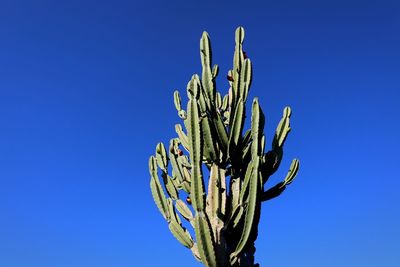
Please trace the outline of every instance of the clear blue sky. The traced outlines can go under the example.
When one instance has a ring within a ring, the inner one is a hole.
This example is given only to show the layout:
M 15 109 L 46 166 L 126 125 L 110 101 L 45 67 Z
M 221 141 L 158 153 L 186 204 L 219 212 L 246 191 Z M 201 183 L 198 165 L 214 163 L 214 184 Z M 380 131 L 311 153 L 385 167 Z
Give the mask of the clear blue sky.
M 281 180 L 294 156 L 301 158 L 301 169 L 298 177 L 282 196 L 264 205 L 257 248 L 256 258 L 262 267 L 377 267 L 398 267 L 400 263 L 400 178 L 399 174 L 400 98 L 400 2 L 396 0 L 356 1 L 352 0 L 310 1 L 33 1 L 4 0 L 0 2 L 0 267 L 116 267 L 149 266 L 177 267 L 200 266 L 172 236 L 152 200 L 149 188 L 148 159 L 158 141 L 166 142 L 174 136 L 174 124 L 179 122 L 172 100 L 173 89 L 179 89 L 183 94 L 191 74 L 200 72 L 199 39 L 204 29 L 211 35 L 215 61 L 221 69 L 217 87 L 225 93 L 228 85 L 225 76 L 232 63 L 235 27 L 242 25 L 246 29 L 245 49 L 253 61 L 254 73 L 251 97 L 258 96 L 266 116 L 269 141 L 285 104 L 293 108 L 292 131 L 287 142 L 284 161 L 273 181 Z

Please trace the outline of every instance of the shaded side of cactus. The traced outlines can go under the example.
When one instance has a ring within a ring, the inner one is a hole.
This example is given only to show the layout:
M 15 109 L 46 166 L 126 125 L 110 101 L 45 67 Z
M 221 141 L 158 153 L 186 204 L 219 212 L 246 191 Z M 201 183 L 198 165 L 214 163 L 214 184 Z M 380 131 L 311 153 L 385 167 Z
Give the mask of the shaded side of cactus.
M 270 150 L 266 151 L 266 140 L 264 132 L 265 118 L 257 97 L 252 101 L 251 112 L 251 128 L 244 132 L 247 99 L 252 79 L 252 66 L 251 61 L 243 50 L 244 28 L 238 27 L 235 34 L 235 48 L 232 68 L 227 75 L 229 90 L 224 96 L 217 90 L 215 80 L 219 71 L 218 65 L 212 65 L 212 53 L 210 39 L 208 33 L 204 32 L 200 40 L 200 55 L 202 66 L 202 73 L 193 75 L 187 85 L 188 102 L 184 110 L 179 90 L 174 92 L 174 103 L 183 124 L 175 124 L 177 137 L 171 139 L 167 150 L 163 143 L 157 144 L 155 155 L 151 156 L 149 162 L 151 192 L 157 207 L 166 221 L 173 236 L 184 246 L 191 250 L 195 258 L 207 267 L 248 266 L 260 266 L 254 262 L 255 248 L 254 244 L 257 236 L 262 203 L 280 195 L 295 178 L 299 168 L 299 161 L 294 159 L 285 178 L 276 185 L 266 189 L 266 184 L 270 176 L 276 172 L 283 158 L 283 146 L 290 130 L 290 122 L 291 110 L 289 106 L 284 108 L 282 117 L 276 129 Z

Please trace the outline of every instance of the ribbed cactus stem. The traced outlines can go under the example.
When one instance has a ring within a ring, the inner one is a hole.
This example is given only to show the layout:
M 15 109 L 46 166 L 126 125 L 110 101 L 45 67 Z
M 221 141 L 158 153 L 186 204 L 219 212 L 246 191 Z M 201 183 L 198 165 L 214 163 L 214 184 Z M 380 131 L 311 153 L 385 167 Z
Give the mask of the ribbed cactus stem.
M 260 265 L 254 262 L 255 250 L 254 243 L 257 237 L 262 202 L 275 198 L 281 194 L 296 176 L 299 168 L 299 161 L 294 159 L 285 178 L 277 184 L 265 190 L 269 177 L 275 173 L 283 159 L 283 146 L 291 128 L 290 124 L 291 110 L 289 106 L 284 108 L 282 117 L 276 129 L 270 149 L 266 149 L 268 140 L 264 130 L 265 118 L 258 99 L 254 98 L 251 107 L 251 129 L 245 129 L 246 105 L 253 74 L 251 61 L 243 50 L 244 29 L 240 26 L 235 33 L 235 46 L 232 69 L 227 74 L 228 91 L 224 95 L 218 91 L 215 82 L 219 70 L 218 65 L 212 65 L 212 52 L 210 38 L 206 31 L 200 38 L 200 56 L 202 68 L 201 77 L 194 73 L 187 85 L 188 104 L 182 105 L 181 93 L 177 89 L 173 95 L 175 107 L 183 123 L 174 125 L 177 137 L 171 139 L 167 150 L 163 143 L 157 144 L 155 155 L 149 158 L 150 184 L 151 192 L 157 207 L 166 221 L 172 234 L 182 245 L 191 250 L 194 257 L 208 267 L 255 267 Z M 193 227 L 194 236 L 187 230 Z

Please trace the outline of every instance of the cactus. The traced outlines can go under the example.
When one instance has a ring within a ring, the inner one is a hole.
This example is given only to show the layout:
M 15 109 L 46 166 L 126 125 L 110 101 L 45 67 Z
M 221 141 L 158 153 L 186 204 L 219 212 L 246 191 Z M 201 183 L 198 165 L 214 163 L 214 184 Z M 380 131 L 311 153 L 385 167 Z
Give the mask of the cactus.
M 155 155 L 150 157 L 149 166 L 151 178 L 150 185 L 154 200 L 174 237 L 184 246 L 191 250 L 195 258 L 208 267 L 219 267 L 260 266 L 254 262 L 255 247 L 254 243 L 257 237 L 262 202 L 273 199 L 281 194 L 296 176 L 299 168 L 299 161 L 294 159 L 285 178 L 275 186 L 266 189 L 266 184 L 270 176 L 274 174 L 280 165 L 283 155 L 283 146 L 290 130 L 291 109 L 285 106 L 283 115 L 277 127 L 270 150 L 264 154 L 266 139 L 264 132 L 265 118 L 257 97 L 253 100 L 251 110 L 251 128 L 243 134 L 246 111 L 246 103 L 252 79 L 252 66 L 251 61 L 243 50 L 244 29 L 240 27 L 236 29 L 235 41 L 234 64 L 227 77 L 230 87 L 226 95 L 222 96 L 216 89 L 215 80 L 219 71 L 218 65 L 212 66 L 211 47 L 209 35 L 204 31 L 200 41 L 200 54 L 202 66 L 201 80 L 197 74 L 192 76 L 187 87 L 188 102 L 186 111 L 182 107 L 182 101 L 179 91 L 174 92 L 174 103 L 183 124 L 175 124 L 177 136 L 171 139 L 168 153 L 163 143 L 157 145 Z

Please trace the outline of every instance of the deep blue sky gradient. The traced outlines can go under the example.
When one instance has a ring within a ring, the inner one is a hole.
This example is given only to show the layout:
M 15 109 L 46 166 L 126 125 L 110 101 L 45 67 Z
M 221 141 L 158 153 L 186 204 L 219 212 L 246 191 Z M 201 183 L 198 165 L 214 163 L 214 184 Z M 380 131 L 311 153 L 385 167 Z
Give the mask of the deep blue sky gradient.
M 173 105 L 172 92 L 178 88 L 184 96 L 187 82 L 192 74 L 200 72 L 199 39 L 204 29 L 211 35 L 215 62 L 221 69 L 216 87 L 224 93 L 227 89 L 226 73 L 232 64 L 235 28 L 241 24 L 246 29 L 245 48 L 253 63 L 254 75 L 250 97 L 258 96 L 266 116 L 266 130 L 269 143 L 285 105 L 293 107 L 292 130 L 287 142 L 285 158 L 271 185 L 283 178 L 293 157 L 300 157 L 301 167 L 298 177 L 282 196 L 263 205 L 256 257 L 261 266 L 338 267 L 398 267 L 400 263 L 400 178 L 398 173 L 400 142 L 400 1 L 363 1 L 158 1 L 34 1 L 2 0 L 0 4 L 0 267 L 113 267 L 152 266 L 175 267 L 200 266 L 172 236 L 152 200 L 149 188 L 148 159 L 158 141 L 168 142 L 174 135 L 174 124 L 180 122 Z

